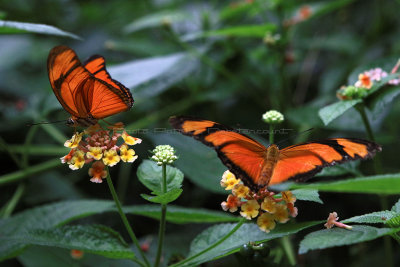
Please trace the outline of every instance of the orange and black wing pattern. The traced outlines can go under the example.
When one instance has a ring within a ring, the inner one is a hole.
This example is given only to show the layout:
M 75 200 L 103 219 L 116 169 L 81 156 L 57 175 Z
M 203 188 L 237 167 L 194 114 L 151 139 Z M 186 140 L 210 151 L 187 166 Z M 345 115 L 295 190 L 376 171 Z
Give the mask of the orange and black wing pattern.
M 361 139 L 351 138 L 337 138 L 299 144 L 287 147 L 280 150 L 279 159 L 274 169 L 269 185 L 278 184 L 288 180 L 299 181 L 304 181 L 312 177 L 324 168 L 352 160 L 363 159 L 367 159 L 373 157 L 375 153 L 381 151 L 381 147 L 377 144 L 373 142 Z
M 375 153 L 381 151 L 381 147 L 377 144 L 366 140 L 351 138 L 344 138 L 328 139 L 320 141 L 304 143 L 291 146 L 279 150 L 277 158 L 271 159 L 268 152 L 273 146 L 267 148 L 255 140 L 228 127 L 212 121 L 183 116 L 169 118 L 171 125 L 185 135 L 190 136 L 215 149 L 220 159 L 228 168 L 233 173 L 242 180 L 245 185 L 249 187 L 254 191 L 269 185 L 278 184 L 288 180 L 301 181 L 307 180 L 326 167 L 352 160 L 372 158 Z M 263 172 L 270 162 L 277 162 L 271 167 L 273 170 L 271 177 L 266 177 Z
M 64 46 L 57 46 L 50 51 L 47 63 L 49 79 L 54 92 L 57 98 L 65 110 L 73 116 L 77 118 L 86 118 L 90 116 L 96 119 L 101 119 L 120 112 L 128 110 L 133 106 L 133 99 L 129 89 L 111 78 L 105 68 L 104 58 L 97 56 L 93 57 L 84 65 L 82 64 L 74 51 L 68 47 Z
M 214 148 L 224 165 L 248 186 L 254 188 L 255 181 L 257 181 L 264 163 L 264 156 L 266 149 L 264 146 L 255 140 L 243 134 L 241 134 L 229 127 L 212 121 L 183 116 L 172 117 L 168 120 L 172 126 L 183 134 L 192 137 L 206 145 Z

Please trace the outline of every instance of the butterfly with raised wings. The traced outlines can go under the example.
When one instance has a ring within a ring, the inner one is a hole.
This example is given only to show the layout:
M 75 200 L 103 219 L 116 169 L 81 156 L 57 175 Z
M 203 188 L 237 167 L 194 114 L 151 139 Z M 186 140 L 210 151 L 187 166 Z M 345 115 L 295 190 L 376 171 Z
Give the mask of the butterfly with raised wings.
M 185 135 L 190 136 L 208 146 L 214 148 L 224 165 L 237 177 L 241 179 L 245 185 L 255 192 L 270 185 L 278 184 L 288 180 L 299 181 L 304 181 L 310 178 L 326 167 L 352 160 L 372 158 L 376 152 L 381 151 L 381 146 L 373 142 L 365 140 L 353 138 L 335 138 L 318 141 L 297 144 L 281 149 L 275 144 L 266 147 L 249 136 L 242 134 L 227 126 L 212 121 L 184 116 L 179 116 L 168 119 L 171 125 Z
M 82 64 L 74 51 L 70 48 L 66 46 L 56 46 L 50 51 L 47 62 L 48 74 L 53 91 L 63 108 L 72 116 L 67 120 L 67 124 L 73 126 L 88 126 L 96 124 L 98 120 L 130 109 L 134 102 L 133 98 L 128 88 L 127 88 L 119 82 L 111 78 L 105 67 L 105 60 L 102 56 L 94 55 Z

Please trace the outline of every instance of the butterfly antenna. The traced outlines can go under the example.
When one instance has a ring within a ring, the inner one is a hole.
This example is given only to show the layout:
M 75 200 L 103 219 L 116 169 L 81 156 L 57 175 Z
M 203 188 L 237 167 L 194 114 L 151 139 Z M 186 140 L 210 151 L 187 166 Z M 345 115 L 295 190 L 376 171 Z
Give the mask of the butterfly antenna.
M 49 122 L 43 121 L 45 122 L 30 123 L 26 124 L 26 126 L 30 127 L 32 126 L 44 124 L 49 124 L 58 123 L 65 122 L 66 124 L 67 120 L 60 120 L 58 121 L 53 121 Z
M 288 137 L 276 143 L 277 146 L 278 144 L 278 146 L 283 143 L 289 140 L 290 139 L 294 138 L 300 135 L 310 131 L 314 130 L 314 128 L 309 128 L 311 129 L 308 129 L 304 131 L 299 132 Z

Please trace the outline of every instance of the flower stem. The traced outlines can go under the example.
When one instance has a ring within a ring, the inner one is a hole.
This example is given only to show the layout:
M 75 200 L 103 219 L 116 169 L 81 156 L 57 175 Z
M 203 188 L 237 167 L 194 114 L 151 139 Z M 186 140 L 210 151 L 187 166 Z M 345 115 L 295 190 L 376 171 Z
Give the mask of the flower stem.
M 159 266 L 161 258 L 163 244 L 164 234 L 165 236 L 166 217 L 167 205 L 162 203 L 161 208 L 161 214 L 159 231 L 158 240 L 158 246 L 157 250 L 155 263 L 154 266 L 157 267 Z M 165 194 L 167 192 L 166 171 L 166 165 L 164 162 L 162 165 L 162 192 Z
M 172 267 L 176 267 L 186 265 L 184 264 L 200 256 L 216 247 L 222 243 L 236 232 L 243 224 L 246 220 L 245 218 L 241 218 L 241 219 L 233 229 L 227 234 L 222 238 L 210 246 L 194 255 L 173 265 L 169 266 Z
M 356 108 L 360 114 L 363 122 L 366 129 L 367 133 L 369 139 L 375 142 L 375 139 L 372 131 L 371 126 L 365 111 L 365 107 L 364 103 L 360 103 L 360 104 L 356 106 Z
M 116 192 L 109 173 L 109 171 L 107 168 L 107 177 L 106 179 L 111 193 L 119 213 L 122 220 L 125 226 L 125 227 L 129 234 L 133 242 L 137 248 L 143 259 L 145 263 L 146 264 L 142 263 L 143 266 L 150 266 L 150 265 L 146 257 L 143 252 L 137 239 L 126 217 L 126 216 L 122 210 L 122 208 Z
M 270 145 L 274 144 L 274 126 L 271 122 L 271 124 L 269 124 L 269 143 Z
M 360 114 L 365 127 L 369 138 L 373 141 L 375 142 L 375 139 L 372 131 L 371 126 L 365 111 L 365 106 L 364 102 L 363 102 L 356 106 L 356 109 Z M 394 266 L 393 263 L 393 251 L 392 249 L 390 236 L 384 236 L 384 246 L 385 252 L 386 266 L 389 267 Z M 375 173 L 382 173 L 381 163 L 379 159 L 379 155 L 377 155 L 374 160 L 374 165 Z M 381 206 L 382 210 L 386 210 L 388 209 L 387 200 L 386 196 L 380 196 Z
M 290 264 L 290 265 L 295 266 L 296 264 L 295 252 L 294 251 L 293 246 L 289 238 L 289 236 L 285 236 L 281 238 L 281 243 L 285 252 L 287 257 Z

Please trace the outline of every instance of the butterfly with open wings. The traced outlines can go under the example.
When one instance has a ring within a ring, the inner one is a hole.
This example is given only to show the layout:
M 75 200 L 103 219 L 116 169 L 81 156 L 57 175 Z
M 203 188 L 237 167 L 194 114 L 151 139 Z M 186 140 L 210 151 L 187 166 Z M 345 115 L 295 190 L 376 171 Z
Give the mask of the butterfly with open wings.
M 304 181 L 310 178 L 326 167 L 352 160 L 372 158 L 376 152 L 381 151 L 381 146 L 373 142 L 365 140 L 353 138 L 335 138 L 298 144 L 281 149 L 275 144 L 266 147 L 249 136 L 242 134 L 227 126 L 212 121 L 184 116 L 177 117 L 171 117 L 169 121 L 172 126 L 183 134 L 192 137 L 206 145 L 214 148 L 222 162 L 234 174 L 243 181 L 245 185 L 255 192 L 270 185 L 278 184 L 288 180 L 299 181 Z
M 117 81 L 111 78 L 105 67 L 105 59 L 101 56 L 95 55 L 91 57 L 82 65 L 76 54 L 72 49 L 66 46 L 57 46 L 50 51 L 47 62 L 48 73 L 50 82 L 55 95 L 63 107 L 72 116 L 68 119 L 67 124 L 73 126 L 88 126 L 96 124 L 98 120 L 128 110 L 132 107 L 134 101 L 129 89 Z

